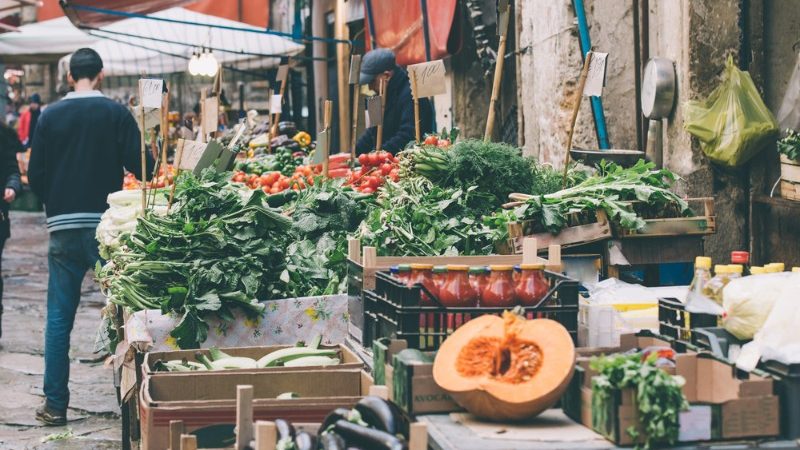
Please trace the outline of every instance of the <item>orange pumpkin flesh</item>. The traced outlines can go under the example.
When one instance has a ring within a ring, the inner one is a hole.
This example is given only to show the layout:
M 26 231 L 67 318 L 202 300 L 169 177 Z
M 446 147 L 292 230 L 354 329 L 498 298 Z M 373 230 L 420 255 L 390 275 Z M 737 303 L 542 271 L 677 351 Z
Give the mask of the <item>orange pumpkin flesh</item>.
M 573 342 L 567 330 L 558 322 L 547 319 L 528 320 L 507 311 L 502 318 L 491 315 L 482 316 L 471 320 L 459 328 L 443 342 L 434 360 L 433 375 L 436 383 L 451 394 L 458 403 L 473 415 L 490 420 L 520 420 L 535 416 L 554 405 L 566 389 L 574 371 L 575 351 Z

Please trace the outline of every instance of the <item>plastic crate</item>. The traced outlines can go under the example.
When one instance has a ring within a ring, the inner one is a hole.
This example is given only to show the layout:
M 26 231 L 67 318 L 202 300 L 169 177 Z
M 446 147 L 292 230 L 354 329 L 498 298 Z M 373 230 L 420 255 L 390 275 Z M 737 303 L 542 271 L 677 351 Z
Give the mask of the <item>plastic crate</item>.
M 695 328 L 706 327 L 717 327 L 717 316 L 709 314 L 695 313 L 690 313 L 685 311 L 685 306 L 680 300 L 673 298 L 659 298 L 659 333 L 672 339 L 687 342 L 693 342 L 691 330 Z
M 781 437 L 788 439 L 795 439 L 800 438 L 800 363 L 788 364 L 772 360 L 768 360 L 760 362 L 757 368 L 775 378 L 775 393 L 780 399 Z M 716 356 L 730 360 L 729 353 L 731 346 L 735 345 L 740 347 L 748 342 L 737 338 L 721 327 L 710 327 L 693 329 L 693 343 L 702 350 L 710 352 Z
M 484 307 L 442 307 L 433 295 L 420 285 L 409 287 L 384 272 L 377 272 L 376 277 L 376 289 L 364 291 L 364 331 L 365 345 L 371 345 L 372 340 L 383 337 L 390 337 L 406 340 L 410 348 L 416 348 L 422 350 L 437 350 L 443 341 L 457 328 L 471 319 L 486 314 L 499 315 L 510 308 Z M 553 272 L 545 271 L 545 275 L 551 286 L 550 290 L 543 300 L 536 306 L 523 308 L 525 316 L 530 319 L 539 318 L 547 318 L 560 322 L 568 331 L 577 344 L 578 318 L 578 282 Z M 433 306 L 419 306 L 423 289 L 437 305 Z

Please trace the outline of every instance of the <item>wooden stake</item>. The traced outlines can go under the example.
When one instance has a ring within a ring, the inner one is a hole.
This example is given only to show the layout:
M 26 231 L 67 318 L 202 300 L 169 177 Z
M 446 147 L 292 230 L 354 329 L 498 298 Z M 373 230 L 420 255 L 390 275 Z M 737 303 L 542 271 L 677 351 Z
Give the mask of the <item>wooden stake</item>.
M 277 438 L 277 430 L 274 422 L 268 421 L 257 421 L 255 424 L 255 432 L 256 450 L 271 450 L 275 449 Z
M 267 153 L 271 153 L 271 142 L 274 137 L 273 130 L 274 119 L 271 108 L 271 99 L 274 92 L 271 88 L 267 90 L 268 105 L 270 106 L 270 110 L 268 116 L 268 120 L 267 139 L 268 143 L 267 148 Z
M 580 75 L 577 93 L 578 96 L 575 102 L 571 118 L 570 126 L 568 134 L 562 184 L 562 188 L 566 188 L 568 169 L 570 161 L 570 153 L 572 146 L 575 126 L 582 101 L 583 94 L 592 56 L 592 52 L 587 52 Z
M 414 112 L 415 135 L 417 144 L 419 144 L 421 140 L 420 119 L 419 102 L 417 92 L 418 94 L 417 85 L 417 78 L 415 70 L 411 70 L 412 84 L 413 89 L 412 94 L 413 94 Z
M 330 100 L 326 100 L 324 104 L 324 120 L 323 122 L 326 132 L 325 136 L 327 141 L 326 150 L 325 154 L 321 156 L 323 156 L 322 168 L 322 172 L 323 176 L 327 178 L 329 175 L 329 159 L 331 138 L 331 130 L 332 112 L 333 102 Z
M 141 124 L 140 133 L 141 164 L 142 168 L 141 173 L 142 173 L 141 178 L 142 215 L 144 216 L 147 207 L 146 186 L 147 180 L 146 159 L 145 128 L 145 110 L 143 102 L 143 93 L 140 81 L 139 86 L 139 100 Z
M 376 144 L 375 151 L 377 152 L 382 149 L 383 131 L 383 124 L 382 126 L 385 103 L 385 94 L 386 84 L 385 79 L 381 78 L 379 86 L 379 97 L 381 101 L 381 125 L 377 125 L 376 138 Z
M 205 102 L 207 95 L 206 88 L 201 88 L 200 113 L 200 125 L 201 123 L 200 131 L 200 135 L 199 142 L 206 142 L 206 135 L 207 125 L 205 119 Z
M 161 163 L 161 167 L 164 172 L 165 187 L 169 186 L 168 171 L 167 172 L 168 167 L 167 156 L 168 148 L 169 126 L 169 105 L 170 99 L 169 84 L 167 84 L 167 91 L 164 95 L 162 102 L 162 124 L 161 128 L 162 132 L 162 142 Z
M 334 10 L 334 34 L 335 38 L 340 40 L 336 45 L 337 71 L 338 113 L 339 122 L 338 120 L 339 137 L 338 148 L 342 153 L 351 140 L 349 135 L 350 131 L 349 124 L 350 120 L 349 113 L 349 86 L 348 81 L 351 46 L 344 42 L 349 39 L 349 28 L 347 23 L 346 4 L 346 0 L 336 0 Z
M 235 450 L 243 450 L 249 446 L 254 437 L 253 432 L 253 385 L 238 385 L 237 390 L 236 427 L 236 435 Z
M 492 136 L 494 127 L 496 104 L 499 96 L 500 86 L 503 71 L 506 43 L 507 28 L 502 30 L 500 35 L 492 90 L 490 103 L 484 138 L 484 142 L 489 142 Z
M 179 420 L 171 420 L 169 426 L 170 450 L 179 450 L 181 443 L 181 435 L 183 434 L 184 428 L 183 421 Z
M 177 145 L 177 151 L 175 164 L 176 170 L 176 181 L 181 172 L 180 167 L 182 159 L 183 151 L 185 143 L 185 139 L 179 139 Z M 177 184 L 178 183 L 173 183 L 171 188 L 170 193 L 167 212 L 169 213 L 173 202 Z
M 351 143 L 351 157 L 355 160 L 356 152 L 357 135 L 358 127 L 358 122 L 360 114 L 360 84 L 353 84 L 353 107 L 352 120 Z
M 180 450 L 197 450 L 197 440 L 196 436 L 187 434 L 182 434 L 181 439 Z

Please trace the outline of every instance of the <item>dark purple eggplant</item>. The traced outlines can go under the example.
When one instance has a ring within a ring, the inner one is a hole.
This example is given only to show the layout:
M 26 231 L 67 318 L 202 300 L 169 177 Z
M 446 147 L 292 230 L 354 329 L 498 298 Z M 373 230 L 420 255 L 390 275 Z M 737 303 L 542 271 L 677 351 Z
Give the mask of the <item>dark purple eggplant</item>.
M 383 431 L 354 424 L 344 420 L 338 420 L 335 425 L 333 431 L 344 439 L 348 447 L 359 447 L 372 450 L 407 450 L 407 443 L 396 436 Z
M 304 431 L 302 431 L 296 434 L 295 441 L 295 445 L 298 450 L 317 450 L 317 444 L 316 437 Z
M 395 404 L 376 396 L 366 396 L 355 405 L 354 409 L 358 411 L 361 415 L 362 420 L 370 426 L 379 430 L 384 431 L 392 435 L 403 435 L 407 440 L 409 431 L 409 423 L 410 421 L 403 411 Z
M 346 446 L 343 438 L 337 434 L 333 432 L 324 432 L 319 438 L 321 450 L 345 450 Z
M 293 441 L 296 436 L 295 430 L 292 424 L 285 420 L 281 419 L 277 419 L 274 421 L 278 434 L 278 441 L 282 440 Z
M 319 433 L 325 432 L 330 426 L 334 424 L 339 420 L 349 420 L 350 410 L 343 408 L 337 408 L 327 415 L 323 421 L 319 429 Z

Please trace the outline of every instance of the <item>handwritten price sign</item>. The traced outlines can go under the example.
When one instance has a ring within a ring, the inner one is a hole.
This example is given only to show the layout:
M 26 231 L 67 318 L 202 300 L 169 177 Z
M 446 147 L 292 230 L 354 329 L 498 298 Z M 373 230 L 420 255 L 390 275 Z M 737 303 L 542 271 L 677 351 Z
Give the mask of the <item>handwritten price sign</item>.
M 602 96 L 602 91 L 605 84 L 608 53 L 604 53 L 592 52 L 592 58 L 590 62 L 583 94 L 586 96 Z
M 162 104 L 163 86 L 163 79 L 154 79 L 146 78 L 139 80 L 139 87 L 142 94 L 142 100 L 141 104 L 146 108 L 161 108 Z
M 408 70 L 412 77 L 416 77 L 416 83 L 411 80 L 412 89 L 412 93 L 416 99 L 429 97 L 446 93 L 446 70 L 443 60 L 437 60 L 408 66 Z M 414 83 L 417 86 L 414 90 Z

